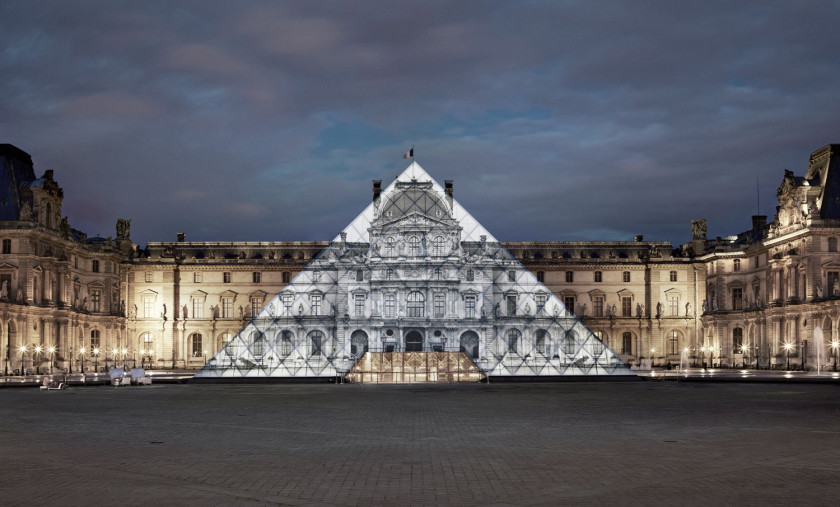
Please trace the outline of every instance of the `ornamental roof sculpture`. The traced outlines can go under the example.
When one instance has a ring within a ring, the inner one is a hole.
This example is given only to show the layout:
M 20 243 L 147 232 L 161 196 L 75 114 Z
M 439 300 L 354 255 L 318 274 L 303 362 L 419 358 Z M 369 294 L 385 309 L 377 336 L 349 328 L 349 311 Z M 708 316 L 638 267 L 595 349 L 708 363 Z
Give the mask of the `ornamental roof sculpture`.
M 633 375 L 632 371 L 452 197 L 451 181 L 445 190 L 415 161 L 380 194 L 376 182 L 373 202 L 356 218 L 195 375 L 196 379 L 252 379 L 256 378 L 331 379 L 341 375 L 356 381 L 407 381 L 520 376 Z M 459 371 L 447 377 L 445 371 Z

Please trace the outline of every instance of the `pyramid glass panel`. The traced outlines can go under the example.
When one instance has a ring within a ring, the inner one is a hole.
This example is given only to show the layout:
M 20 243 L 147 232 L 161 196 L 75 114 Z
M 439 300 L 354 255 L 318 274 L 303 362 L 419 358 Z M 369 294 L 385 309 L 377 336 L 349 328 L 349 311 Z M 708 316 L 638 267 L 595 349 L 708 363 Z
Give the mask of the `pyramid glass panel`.
M 344 377 L 352 381 L 461 381 L 466 378 L 583 376 L 590 375 L 635 375 L 632 371 L 452 197 L 451 189 L 445 190 L 415 162 L 388 187 L 195 375 L 197 379 L 251 378 L 324 379 Z

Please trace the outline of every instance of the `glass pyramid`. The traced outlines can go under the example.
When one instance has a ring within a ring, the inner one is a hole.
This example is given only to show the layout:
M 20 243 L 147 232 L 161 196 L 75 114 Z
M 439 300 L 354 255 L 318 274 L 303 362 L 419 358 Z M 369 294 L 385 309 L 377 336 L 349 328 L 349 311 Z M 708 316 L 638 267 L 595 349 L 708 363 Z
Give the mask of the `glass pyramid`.
M 366 362 L 385 361 L 374 354 L 463 352 L 486 377 L 635 375 L 612 350 L 607 347 L 453 198 L 450 185 L 445 190 L 414 161 L 354 220 L 194 376 L 198 379 L 249 378 L 325 379 L 343 377 L 369 352 Z

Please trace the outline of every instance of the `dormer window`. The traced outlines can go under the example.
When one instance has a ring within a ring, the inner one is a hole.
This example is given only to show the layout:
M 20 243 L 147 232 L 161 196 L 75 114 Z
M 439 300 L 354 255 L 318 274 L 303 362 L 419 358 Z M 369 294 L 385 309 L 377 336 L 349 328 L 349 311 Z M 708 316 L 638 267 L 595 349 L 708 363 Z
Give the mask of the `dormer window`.
M 420 256 L 421 254 L 420 238 L 416 236 L 411 236 L 408 241 L 409 247 L 410 255 L 415 256 Z

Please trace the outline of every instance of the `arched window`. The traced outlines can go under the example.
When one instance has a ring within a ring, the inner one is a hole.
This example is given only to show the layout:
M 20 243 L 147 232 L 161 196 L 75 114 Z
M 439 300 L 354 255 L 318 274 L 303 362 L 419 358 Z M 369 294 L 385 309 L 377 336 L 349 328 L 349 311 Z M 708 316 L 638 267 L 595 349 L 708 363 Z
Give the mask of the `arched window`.
M 461 335 L 460 342 L 460 351 L 465 353 L 472 359 L 477 359 L 479 355 L 479 337 L 474 331 L 467 331 Z
M 421 249 L 420 238 L 416 236 L 412 236 L 408 238 L 409 250 L 409 255 L 414 256 L 419 256 L 422 254 Z
M 424 317 L 425 299 L 422 293 L 418 291 L 413 291 L 407 295 L 407 317 Z
M 255 331 L 251 333 L 251 339 L 252 343 L 251 350 L 253 355 L 258 358 L 265 354 L 266 346 L 266 341 L 264 333 L 259 331 Z
M 141 335 L 141 340 L 142 348 L 150 354 L 153 349 L 153 338 L 151 333 L 146 332 Z
M 519 342 L 521 334 L 517 329 L 512 329 L 507 332 L 506 338 L 507 346 L 507 351 L 514 354 L 519 353 Z
M 445 243 L 445 239 L 441 236 L 435 236 L 433 244 L 433 255 L 439 257 L 444 255 Z
M 203 336 L 199 333 L 193 333 L 190 337 L 192 357 L 201 357 L 203 354 Z
M 550 354 L 549 339 L 549 335 L 547 331 L 543 329 L 538 329 L 536 332 L 536 349 L 539 354 L 546 356 Z
M 570 330 L 565 333 L 563 340 L 563 350 L 564 354 L 568 355 L 572 355 L 576 352 L 577 348 L 576 339 L 577 341 L 577 335 L 574 331 Z
M 837 238 L 833 237 L 829 237 L 831 238 L 828 238 L 828 251 L 831 252 L 837 252 Z
M 321 356 L 323 354 L 324 336 L 322 332 L 317 330 L 309 332 L 310 354 L 311 357 L 317 356 Z
M 739 327 L 733 329 L 732 340 L 732 352 L 739 354 L 743 352 L 742 347 L 744 345 L 743 340 L 743 329 Z
M 396 255 L 396 240 L 392 237 L 388 237 L 385 241 L 385 250 L 384 252 L 386 257 L 392 257 Z
M 285 330 L 281 332 L 280 346 L 279 348 L 281 356 L 290 356 L 293 350 L 292 335 L 292 331 Z
M 359 357 L 368 351 L 368 336 L 366 332 L 362 330 L 357 330 L 352 333 L 351 338 L 351 352 L 354 356 Z
M 733 262 L 733 270 L 737 272 L 738 271 L 740 271 L 741 267 L 741 263 L 740 259 L 735 259 Z

